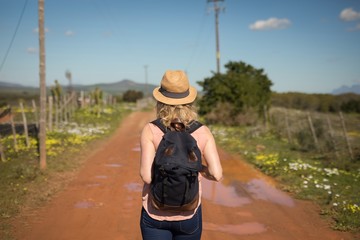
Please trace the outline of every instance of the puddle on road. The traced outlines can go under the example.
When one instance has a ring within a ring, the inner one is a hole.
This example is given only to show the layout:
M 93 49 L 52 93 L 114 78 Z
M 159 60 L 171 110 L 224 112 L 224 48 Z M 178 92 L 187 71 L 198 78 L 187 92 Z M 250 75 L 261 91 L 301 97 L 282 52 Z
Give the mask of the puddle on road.
M 248 204 L 251 202 L 251 198 L 244 196 L 239 196 L 234 186 L 226 186 L 221 183 L 222 182 L 218 182 L 210 181 L 206 179 L 202 180 L 202 195 L 204 198 L 209 200 L 217 204 L 230 207 L 238 207 L 243 205 Z
M 292 207 L 295 205 L 293 199 L 283 192 L 268 184 L 263 180 L 261 179 L 252 179 L 252 180 L 246 183 L 242 183 L 243 187 L 248 192 L 250 193 L 253 198 L 272 202 L 281 205 L 285 206 Z
M 95 202 L 94 200 L 90 199 L 87 200 L 78 202 L 74 204 L 74 207 L 80 209 L 86 209 L 99 207 L 103 206 L 103 203 L 99 202 Z
M 98 183 L 94 182 L 96 183 L 89 183 L 85 185 L 88 187 L 96 187 L 101 185 L 102 184 Z
M 230 207 L 237 207 L 242 206 L 246 204 L 250 204 L 254 200 L 263 200 L 290 207 L 294 206 L 294 202 L 292 198 L 287 195 L 274 187 L 268 184 L 262 179 L 253 179 L 245 183 L 238 181 L 232 182 L 228 187 L 220 182 L 214 182 L 204 179 L 202 182 L 203 193 L 203 197 L 217 204 Z
M 266 231 L 266 227 L 264 225 L 257 222 L 251 222 L 240 224 L 233 225 L 229 224 L 216 224 L 207 222 L 203 222 L 204 230 L 214 231 L 218 231 L 226 233 L 234 234 L 239 235 L 248 235 L 261 233 Z
M 132 151 L 139 152 L 141 151 L 140 145 L 139 144 L 135 144 L 137 145 L 133 148 L 132 147 Z
M 96 176 L 95 177 L 95 178 L 100 179 L 106 179 L 109 177 L 105 175 L 98 175 Z
M 91 208 L 95 206 L 96 205 L 92 202 L 82 201 L 83 202 L 78 202 L 73 206 L 76 208 L 83 208 L 83 209 L 87 208 Z
M 117 168 L 121 167 L 124 165 L 117 163 L 108 163 L 110 164 L 105 164 L 106 167 L 110 167 Z
M 124 185 L 129 191 L 141 192 L 143 187 L 142 184 L 136 183 L 128 183 Z

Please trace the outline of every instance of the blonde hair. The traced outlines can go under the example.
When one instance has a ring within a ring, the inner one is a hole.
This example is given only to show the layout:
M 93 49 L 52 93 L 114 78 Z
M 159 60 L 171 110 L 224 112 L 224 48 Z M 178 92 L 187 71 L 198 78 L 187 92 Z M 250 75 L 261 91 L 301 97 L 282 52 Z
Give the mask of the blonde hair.
M 168 105 L 161 102 L 157 102 L 156 111 L 157 109 L 157 117 L 161 119 L 163 124 L 167 127 L 169 127 L 171 123 L 172 120 L 177 118 L 178 119 L 186 126 L 188 126 L 193 120 L 197 120 L 198 116 L 195 108 L 192 104 L 178 105 Z

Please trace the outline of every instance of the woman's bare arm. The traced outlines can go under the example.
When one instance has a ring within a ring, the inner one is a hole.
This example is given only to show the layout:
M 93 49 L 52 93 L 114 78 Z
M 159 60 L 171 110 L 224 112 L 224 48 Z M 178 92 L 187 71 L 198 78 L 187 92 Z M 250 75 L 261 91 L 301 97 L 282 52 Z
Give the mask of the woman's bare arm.
M 150 184 L 152 180 L 152 175 L 151 170 L 152 172 L 152 166 L 155 154 L 155 148 L 153 142 L 153 136 L 149 125 L 147 124 L 143 129 L 143 130 L 141 134 L 141 140 L 140 145 L 141 149 L 140 170 L 140 175 L 142 179 L 145 183 Z
M 208 128 L 206 127 L 209 140 L 207 142 L 205 146 L 204 153 L 205 160 L 207 166 L 203 166 L 203 170 L 201 172 L 204 177 L 210 180 L 219 181 L 223 178 L 222 171 L 222 167 L 220 161 L 219 155 L 218 154 L 216 145 L 215 140 L 212 134 Z

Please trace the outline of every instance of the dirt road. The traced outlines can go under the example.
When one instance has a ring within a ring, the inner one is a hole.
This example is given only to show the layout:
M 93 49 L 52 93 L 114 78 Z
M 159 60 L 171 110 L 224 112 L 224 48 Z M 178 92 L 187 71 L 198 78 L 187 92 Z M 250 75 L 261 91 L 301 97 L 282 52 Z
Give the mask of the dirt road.
M 120 127 L 110 140 L 96 149 L 86 162 L 75 178 L 63 191 L 59 193 L 45 206 L 37 210 L 33 214 L 16 221 L 15 225 L 16 237 L 20 240 L 86 240 L 98 239 L 107 240 L 128 240 L 141 239 L 139 224 L 142 182 L 139 176 L 139 140 L 140 132 L 145 123 L 155 116 L 151 113 L 133 113 L 123 121 Z M 230 239 L 265 240 L 271 239 L 282 240 L 296 239 L 300 240 L 319 239 L 329 240 L 352 239 L 351 235 L 331 230 L 325 221 L 319 216 L 317 207 L 308 202 L 295 200 L 273 187 L 273 181 L 239 159 L 239 157 L 228 154 L 220 149 L 225 179 L 220 183 L 204 181 L 203 212 L 203 239 L 232 240 Z

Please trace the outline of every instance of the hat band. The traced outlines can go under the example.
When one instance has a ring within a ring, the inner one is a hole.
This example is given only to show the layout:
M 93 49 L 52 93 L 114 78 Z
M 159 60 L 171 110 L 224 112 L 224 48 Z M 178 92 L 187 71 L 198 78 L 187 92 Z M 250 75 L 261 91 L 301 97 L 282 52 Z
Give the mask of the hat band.
M 159 91 L 160 93 L 166 97 L 171 98 L 179 99 L 184 98 L 188 96 L 190 92 L 189 93 L 189 88 L 187 91 L 179 93 L 170 92 L 166 90 L 161 87 L 160 86 Z

